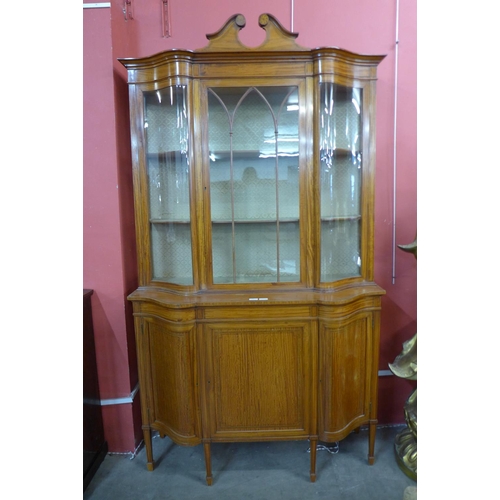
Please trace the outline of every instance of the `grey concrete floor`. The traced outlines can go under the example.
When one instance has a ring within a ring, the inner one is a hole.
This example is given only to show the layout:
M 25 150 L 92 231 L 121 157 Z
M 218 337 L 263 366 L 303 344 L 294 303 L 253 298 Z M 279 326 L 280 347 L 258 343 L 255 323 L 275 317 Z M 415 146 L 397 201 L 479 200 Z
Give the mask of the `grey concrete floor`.
M 191 448 L 176 445 L 168 438 L 153 437 L 153 452 L 156 466 L 154 471 L 147 471 L 144 447 L 134 456 L 107 454 L 84 494 L 84 500 L 148 500 L 165 499 L 268 500 L 282 499 L 293 500 L 324 499 L 349 500 L 403 500 L 405 489 L 409 486 L 416 487 L 416 482 L 405 475 L 398 466 L 394 454 L 394 438 L 405 426 L 378 427 L 375 451 L 375 465 L 369 466 L 367 461 L 368 445 L 368 431 L 363 429 L 358 433 L 352 433 L 338 444 L 338 453 L 332 453 L 333 443 L 324 444 L 330 449 L 317 451 L 316 483 L 311 483 L 309 479 L 309 441 L 242 443 L 215 443 L 211 446 L 212 460 L 213 486 L 207 486 L 205 480 L 205 464 L 202 444 Z

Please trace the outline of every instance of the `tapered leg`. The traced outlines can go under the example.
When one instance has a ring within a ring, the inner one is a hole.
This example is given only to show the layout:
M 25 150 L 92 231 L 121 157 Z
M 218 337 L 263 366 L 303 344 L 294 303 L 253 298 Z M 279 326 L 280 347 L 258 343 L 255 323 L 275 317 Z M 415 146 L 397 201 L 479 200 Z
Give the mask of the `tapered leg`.
M 149 471 L 153 471 L 154 469 L 154 464 L 152 446 L 152 441 L 151 430 L 148 428 L 143 428 L 143 433 L 147 459 L 147 470 Z
M 310 481 L 315 483 L 316 479 L 316 461 L 317 443 L 317 439 L 315 438 L 311 438 L 310 441 Z
M 376 426 L 376 422 L 370 422 L 369 427 L 369 448 L 368 461 L 369 465 L 373 465 L 375 461 L 374 450 L 375 444 Z
M 210 443 L 204 443 L 204 450 L 206 469 L 206 481 L 208 486 L 211 486 L 213 478 L 212 479 L 211 460 L 211 456 Z

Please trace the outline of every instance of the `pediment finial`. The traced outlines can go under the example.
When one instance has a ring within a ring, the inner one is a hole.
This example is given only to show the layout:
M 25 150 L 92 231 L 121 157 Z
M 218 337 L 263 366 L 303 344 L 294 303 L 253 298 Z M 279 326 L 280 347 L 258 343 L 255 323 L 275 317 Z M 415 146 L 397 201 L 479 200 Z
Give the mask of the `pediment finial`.
M 302 47 L 295 42 L 298 34 L 286 30 L 276 18 L 270 14 L 265 13 L 260 15 L 259 20 L 259 24 L 266 32 L 266 38 L 262 44 L 254 48 L 248 47 L 241 43 L 238 34 L 241 29 L 245 27 L 246 23 L 245 17 L 241 14 L 236 14 L 229 18 L 221 29 L 214 33 L 205 35 L 210 42 L 207 46 L 198 50 L 202 52 L 211 51 L 233 51 L 250 50 L 255 51 L 278 50 L 310 50 Z

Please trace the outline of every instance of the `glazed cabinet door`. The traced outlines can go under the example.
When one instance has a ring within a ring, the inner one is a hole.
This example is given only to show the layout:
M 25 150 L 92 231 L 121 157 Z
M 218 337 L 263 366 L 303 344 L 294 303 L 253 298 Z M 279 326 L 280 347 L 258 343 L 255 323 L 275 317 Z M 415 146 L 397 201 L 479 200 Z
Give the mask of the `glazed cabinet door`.
M 372 333 L 372 313 L 363 313 L 350 318 L 320 322 L 319 335 L 319 439 L 328 442 L 340 440 L 352 430 L 369 421 L 370 417 L 370 406 L 372 398 L 371 389 L 371 380 L 374 363 L 374 341 Z
M 152 91 L 146 91 L 141 94 L 143 104 L 139 115 L 141 122 L 139 129 L 142 159 L 140 174 L 140 180 L 135 184 L 142 184 L 143 195 L 136 201 L 137 218 L 143 223 L 137 226 L 141 236 L 138 241 L 143 258 L 141 263 L 145 268 L 145 282 L 153 281 L 168 283 L 172 286 L 189 286 L 194 284 L 192 229 L 191 166 L 190 156 L 191 130 L 189 115 L 188 85 L 175 84 Z
M 321 265 L 320 282 L 333 282 L 343 279 L 361 276 L 362 174 L 364 166 L 363 149 L 363 89 L 343 86 L 334 83 L 324 82 L 320 84 L 319 131 L 320 163 L 319 167 L 320 195 L 320 259 Z
M 143 423 L 147 423 L 153 429 L 159 431 L 162 436 L 167 435 L 178 444 L 193 445 L 200 443 L 200 430 L 197 387 L 197 375 L 195 357 L 195 328 L 193 324 L 178 324 L 156 317 L 144 317 L 139 320 L 139 326 L 137 330 L 139 366 L 140 370 L 141 397 L 143 416 Z
M 208 163 L 205 169 L 208 176 L 210 225 L 207 225 L 207 241 L 211 242 L 208 282 L 213 285 L 226 285 L 300 282 L 302 263 L 301 241 L 305 240 L 305 229 L 300 222 L 305 209 L 301 196 L 300 171 L 304 171 L 306 162 L 305 149 L 299 140 L 305 133 L 305 121 L 299 114 L 299 102 L 306 100 L 303 80 L 293 85 L 250 85 L 226 87 L 212 85 L 203 87 L 207 112 L 206 128 L 207 143 L 203 156 Z
M 205 325 L 204 332 L 207 365 L 205 369 L 208 400 L 208 432 L 212 440 L 253 440 L 307 438 L 310 432 L 312 371 L 311 366 L 311 328 L 308 322 L 276 322 L 271 323 L 217 323 Z

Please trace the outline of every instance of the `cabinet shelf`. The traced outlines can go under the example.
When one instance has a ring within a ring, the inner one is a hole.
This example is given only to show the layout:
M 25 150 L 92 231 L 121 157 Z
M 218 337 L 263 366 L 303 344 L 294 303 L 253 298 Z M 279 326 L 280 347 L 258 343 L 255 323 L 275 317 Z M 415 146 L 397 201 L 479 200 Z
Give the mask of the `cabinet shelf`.
M 278 221 L 277 219 L 249 219 L 239 220 L 235 219 L 234 222 L 236 224 L 276 224 Z M 150 224 L 189 224 L 192 222 L 189 220 L 182 220 L 178 219 L 176 220 L 168 219 L 150 219 Z M 279 224 L 295 223 L 299 222 L 299 218 L 285 218 L 279 219 Z M 359 217 L 337 217 L 327 218 L 321 219 L 326 221 L 335 220 L 353 220 L 361 218 Z M 229 219 L 215 219 L 210 222 L 217 224 L 232 224 L 233 221 Z
M 233 152 L 226 150 L 218 150 L 214 151 L 210 151 L 209 155 L 211 163 L 216 162 L 229 162 L 232 154 L 233 158 L 242 161 L 273 158 L 273 154 L 264 154 L 258 150 L 233 150 Z M 146 156 L 148 162 L 153 161 L 164 162 L 169 161 L 173 163 L 178 155 L 182 155 L 186 154 L 179 151 L 174 151 L 170 150 L 166 151 L 148 152 Z M 346 157 L 359 154 L 358 150 L 354 152 L 346 149 L 337 149 L 332 151 L 332 154 L 339 157 Z M 292 155 L 278 152 L 278 157 L 282 158 L 293 157 L 297 157 L 298 153 Z
M 174 220 L 170 219 L 150 219 L 150 223 L 155 224 L 190 224 L 191 222 L 190 220 L 184 219 L 180 219 Z
M 257 159 L 260 155 L 260 151 L 256 150 L 233 150 L 233 157 L 236 155 L 240 159 L 248 160 L 251 159 Z M 211 160 L 229 161 L 231 156 L 231 152 L 227 150 L 218 150 L 210 152 Z
M 321 217 L 321 222 L 327 222 L 346 221 L 357 221 L 361 219 L 361 215 L 357 215 L 355 216 L 350 215 L 348 216 L 333 216 Z
M 176 155 L 181 153 L 178 151 L 169 150 L 169 151 L 148 152 L 146 156 L 148 160 L 164 160 L 169 159 L 174 160 Z M 241 159 L 254 159 L 259 158 L 260 154 L 261 154 L 259 150 L 233 150 L 233 156 L 236 156 Z M 211 161 L 229 161 L 231 156 L 231 152 L 227 150 L 218 150 L 214 151 L 210 151 L 210 157 Z M 351 152 L 347 151 L 346 150 L 346 154 Z
M 353 151 L 349 149 L 341 148 L 337 148 L 335 149 L 329 151 L 329 152 L 333 157 L 338 158 L 344 158 L 361 155 L 361 151 L 356 151 L 358 150 Z M 325 149 L 321 149 L 320 152 L 320 158 L 325 153 Z
M 277 219 L 249 219 L 239 220 L 235 219 L 233 223 L 238 224 L 276 224 L 278 221 Z M 299 218 L 284 218 L 279 220 L 279 224 L 294 223 L 299 222 Z M 217 224 L 232 224 L 233 221 L 227 219 L 221 220 L 212 220 L 212 223 Z

